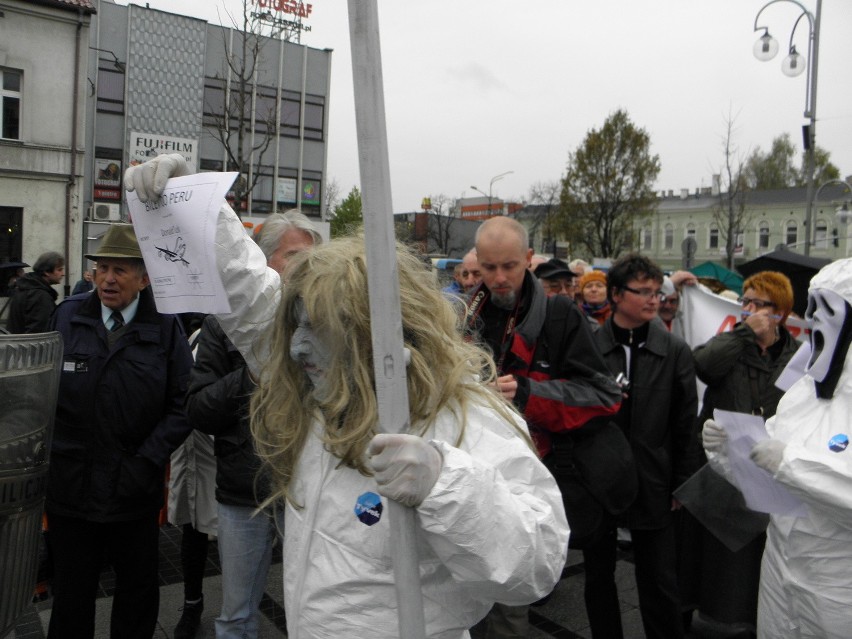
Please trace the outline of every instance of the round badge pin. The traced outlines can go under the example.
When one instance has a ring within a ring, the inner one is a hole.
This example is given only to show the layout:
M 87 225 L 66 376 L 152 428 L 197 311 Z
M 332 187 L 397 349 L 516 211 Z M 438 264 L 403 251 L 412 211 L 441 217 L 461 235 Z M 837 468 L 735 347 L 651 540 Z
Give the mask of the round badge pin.
M 359 520 L 367 526 L 371 526 L 379 522 L 381 518 L 383 510 L 383 506 L 380 496 L 372 492 L 366 492 L 358 497 L 354 509 L 354 513 Z
M 848 447 L 849 443 L 849 437 L 845 434 L 837 434 L 829 440 L 828 446 L 831 451 L 836 452 L 842 452 Z

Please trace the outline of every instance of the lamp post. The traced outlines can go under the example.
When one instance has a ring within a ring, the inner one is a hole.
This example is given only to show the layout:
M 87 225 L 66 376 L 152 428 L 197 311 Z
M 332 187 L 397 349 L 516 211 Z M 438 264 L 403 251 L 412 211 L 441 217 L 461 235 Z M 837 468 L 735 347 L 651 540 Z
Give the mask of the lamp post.
M 492 177 L 489 183 L 489 189 L 487 195 L 481 190 L 475 186 L 471 186 L 470 188 L 480 193 L 488 198 L 488 214 L 491 215 L 492 203 L 492 191 L 494 182 L 498 181 L 507 175 L 514 173 L 511 170 Z
M 832 185 L 836 185 L 844 187 L 841 194 L 840 204 L 835 211 L 835 216 L 838 222 L 846 227 L 845 250 L 847 258 L 849 256 L 850 244 L 850 231 L 852 227 L 849 223 L 852 222 L 852 210 L 850 210 L 850 199 L 852 199 L 852 185 L 847 180 L 841 179 L 833 179 L 825 182 L 819 186 L 814 197 L 814 201 L 819 201 L 820 195 L 824 188 Z M 833 203 L 838 200 L 832 200 Z
M 754 32 L 762 29 L 764 33 L 753 46 L 753 53 L 760 61 L 768 61 L 776 55 L 778 50 L 778 43 L 769 33 L 769 28 L 757 25 L 763 11 L 768 7 L 779 2 L 789 2 L 800 8 L 801 12 L 793 25 L 790 35 L 788 47 L 788 55 L 782 63 L 782 72 L 789 77 L 796 77 L 806 70 L 806 102 L 804 116 L 809 119 L 809 124 L 803 127 L 803 137 L 806 154 L 807 191 L 806 198 L 805 238 L 804 255 L 810 255 L 813 220 L 815 157 L 815 136 L 817 83 L 819 39 L 822 0 L 817 0 L 815 14 L 811 14 L 798 0 L 772 0 L 761 8 L 755 17 Z M 809 27 L 808 56 L 807 61 L 798 53 L 793 42 L 796 30 L 803 17 L 807 18 Z

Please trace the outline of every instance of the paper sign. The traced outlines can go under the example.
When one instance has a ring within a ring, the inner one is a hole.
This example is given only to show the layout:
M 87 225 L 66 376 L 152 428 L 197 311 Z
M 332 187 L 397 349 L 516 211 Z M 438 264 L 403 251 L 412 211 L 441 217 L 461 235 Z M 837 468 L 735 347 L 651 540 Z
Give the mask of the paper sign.
M 768 472 L 754 463 L 749 456 L 755 444 L 768 438 L 763 417 L 715 409 L 713 418 L 728 434 L 728 457 L 733 475 L 733 481 L 743 494 L 747 507 L 755 511 L 796 516 L 805 516 L 807 512 L 802 502 L 792 494 Z
M 162 313 L 198 312 L 203 313 L 229 313 L 231 309 L 217 268 L 214 249 L 217 218 L 224 196 L 237 177 L 237 172 L 223 173 L 207 172 L 169 180 L 160 200 L 142 203 L 134 192 L 127 193 L 127 201 L 135 231 L 148 272 L 158 311 Z

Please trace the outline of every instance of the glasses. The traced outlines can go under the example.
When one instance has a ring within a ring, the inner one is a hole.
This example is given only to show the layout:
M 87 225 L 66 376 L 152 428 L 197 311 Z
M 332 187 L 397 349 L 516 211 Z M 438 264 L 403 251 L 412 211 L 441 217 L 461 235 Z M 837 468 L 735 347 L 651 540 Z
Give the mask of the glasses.
M 548 291 L 552 293 L 559 293 L 563 292 L 572 293 L 576 290 L 576 284 L 572 282 L 551 280 L 549 281 L 542 280 L 543 287 Z
M 766 308 L 775 307 L 774 302 L 757 299 L 746 297 L 741 297 L 737 299 L 743 308 L 752 305 L 757 309 L 761 309 Z
M 660 290 L 644 289 L 636 289 L 626 286 L 620 287 L 624 290 L 639 296 L 645 300 L 649 300 L 653 298 L 656 298 L 661 301 L 666 298 L 665 294 Z
M 661 304 L 674 306 L 678 305 L 679 301 L 679 297 L 669 296 L 661 296 Z

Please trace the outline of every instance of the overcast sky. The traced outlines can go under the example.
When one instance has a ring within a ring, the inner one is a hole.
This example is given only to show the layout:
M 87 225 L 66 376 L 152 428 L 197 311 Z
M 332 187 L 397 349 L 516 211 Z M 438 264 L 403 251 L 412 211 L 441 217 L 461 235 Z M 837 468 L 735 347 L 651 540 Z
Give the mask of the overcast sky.
M 738 0 L 514 0 L 385 0 L 379 2 L 385 95 L 394 211 L 418 210 L 423 195 L 476 196 L 470 185 L 487 192 L 490 180 L 499 173 L 514 172 L 494 183 L 494 197 L 524 199 L 535 182 L 559 180 L 571 152 L 617 108 L 626 110 L 634 124 L 646 130 L 662 165 L 656 189 L 708 187 L 724 161 L 722 146 L 729 113 L 735 120 L 734 144 L 743 157 L 757 147 L 768 150 L 774 137 L 787 132 L 800 150 L 806 97 L 806 75 L 791 79 L 780 72 L 793 25 L 801 11 L 790 1 L 776 3 L 764 10 L 760 21 L 780 43 L 779 55 L 770 62 L 760 62 L 752 55 L 755 16 L 766 1 Z M 824 0 L 822 9 L 817 96 L 817 145 L 828 150 L 843 176 L 852 174 L 852 1 Z M 343 194 L 359 183 L 346 0 L 312 0 L 311 31 L 302 35 L 302 44 L 333 49 L 328 176 L 338 182 Z M 243 0 L 148 0 L 150 7 L 218 22 L 224 8 L 237 15 Z M 803 19 L 795 35 L 800 54 L 807 55 L 807 21 Z M 801 0 L 814 13 L 817 0 Z

